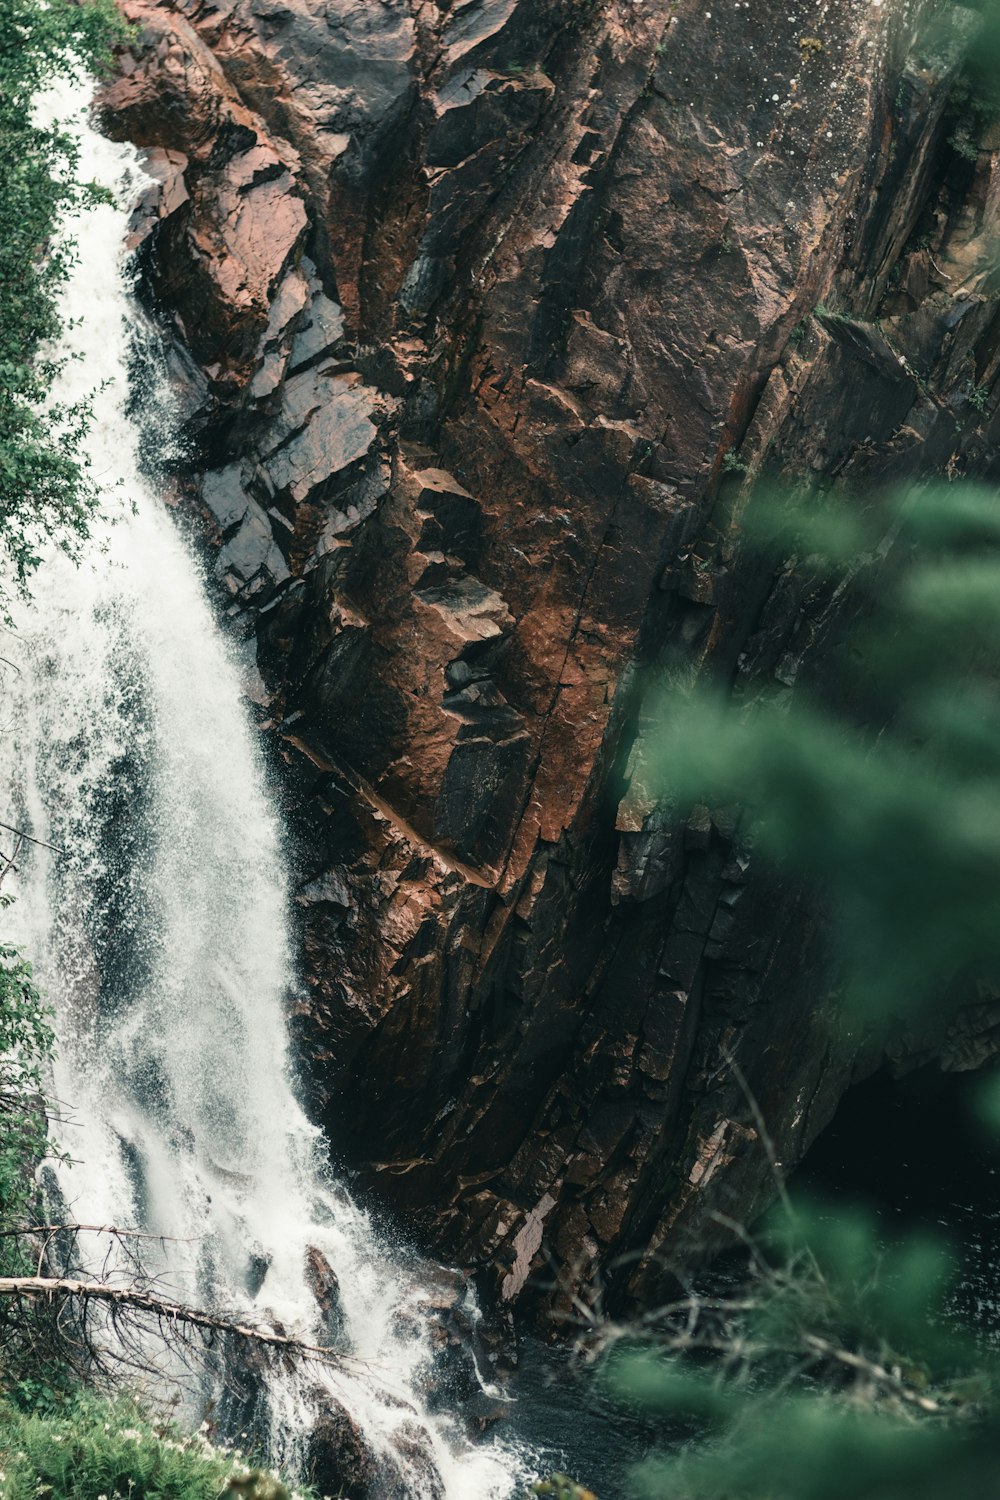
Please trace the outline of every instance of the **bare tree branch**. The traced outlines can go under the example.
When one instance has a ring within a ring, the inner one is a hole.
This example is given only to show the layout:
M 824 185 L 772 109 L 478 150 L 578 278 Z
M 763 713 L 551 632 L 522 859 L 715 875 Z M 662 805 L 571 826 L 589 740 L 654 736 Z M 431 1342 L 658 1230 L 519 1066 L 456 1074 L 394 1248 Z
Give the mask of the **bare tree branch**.
M 24 835 L 18 832 L 12 855 L 8 856 L 0 850 L 0 856 L 5 862 L 3 870 L 0 873 L 0 885 L 11 870 L 17 871 L 16 860 L 24 842 Z
M 947 1409 L 940 1402 L 919 1392 L 877 1361 L 838 1346 L 819 1336 L 807 1333 L 802 1340 L 819 1355 L 835 1361 L 867 1376 L 875 1383 L 884 1386 L 904 1401 L 928 1413 L 938 1414 Z
M 51 850 L 61 855 L 65 855 L 67 851 L 60 847 L 34 837 L 25 833 L 16 827 L 0 821 L 0 829 L 13 833 L 23 840 Z
M 24 1225 L 0 1230 L 0 1238 L 28 1236 L 35 1234 L 50 1234 L 60 1232 L 92 1232 L 128 1238 L 145 1239 L 156 1241 L 187 1243 L 194 1243 L 193 1239 L 142 1231 L 116 1226 L 73 1223 L 62 1223 L 58 1224 Z
M 785 1175 L 777 1156 L 776 1149 L 761 1108 L 732 1050 L 728 1047 L 723 1047 L 722 1054 L 744 1096 L 752 1116 L 775 1183 L 782 1206 L 792 1224 L 797 1224 L 797 1218 L 787 1190 Z
M 78 1279 L 37 1276 L 0 1277 L 0 1297 L 40 1299 L 51 1301 L 58 1297 L 78 1298 L 81 1302 L 97 1301 L 118 1310 L 150 1314 L 159 1321 L 212 1332 L 220 1332 L 258 1344 L 273 1347 L 331 1364 L 343 1362 L 343 1357 L 330 1348 L 308 1343 L 293 1336 L 257 1327 L 195 1309 L 157 1295 L 132 1288 Z

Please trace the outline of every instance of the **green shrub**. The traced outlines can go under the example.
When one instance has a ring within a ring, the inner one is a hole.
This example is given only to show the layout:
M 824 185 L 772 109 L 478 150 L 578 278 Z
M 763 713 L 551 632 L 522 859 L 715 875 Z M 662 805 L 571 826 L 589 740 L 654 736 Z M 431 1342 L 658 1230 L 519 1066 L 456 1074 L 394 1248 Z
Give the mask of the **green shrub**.
M 60 1416 L 25 1414 L 8 1405 L 0 1405 L 0 1494 L 4 1500 L 160 1500 L 238 1500 L 290 1500 L 291 1492 L 279 1478 L 245 1461 L 242 1453 L 214 1448 L 202 1434 L 186 1435 L 171 1425 L 151 1423 L 133 1404 L 80 1396 Z
M 942 1246 L 919 1236 L 903 1236 L 890 1243 L 868 1215 L 840 1204 L 784 1207 L 756 1236 L 746 1278 L 717 1281 L 644 1316 L 641 1325 L 610 1341 L 601 1366 L 604 1384 L 624 1404 L 662 1422 L 663 1444 L 632 1475 L 631 1494 L 651 1500 L 892 1500 L 933 1500 L 957 1492 L 969 1500 L 992 1500 L 1000 1475 L 996 1435 L 1000 1370 L 996 1356 L 947 1320 L 948 1262 Z

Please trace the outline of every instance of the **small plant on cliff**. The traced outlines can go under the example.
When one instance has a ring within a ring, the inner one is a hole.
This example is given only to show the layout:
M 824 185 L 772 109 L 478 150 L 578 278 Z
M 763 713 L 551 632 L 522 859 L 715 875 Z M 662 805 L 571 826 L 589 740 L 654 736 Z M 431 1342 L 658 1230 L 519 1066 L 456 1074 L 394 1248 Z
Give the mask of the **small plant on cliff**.
M 78 160 L 73 140 L 57 127 L 39 124 L 32 113 L 40 90 L 56 76 L 99 67 L 122 28 L 110 0 L 90 0 L 81 6 L 69 0 L 0 0 L 0 606 L 7 608 L 12 588 L 23 589 L 46 544 L 54 542 L 73 555 L 87 535 L 99 500 L 81 447 L 89 419 L 87 404 L 58 405 L 48 398 L 59 367 L 51 349 L 61 330 L 57 298 L 73 257 L 72 243 L 61 227 L 72 213 L 93 199 L 99 190 L 78 181 Z
M 1000 9 L 995 0 L 972 0 L 971 4 L 961 7 L 932 5 L 924 18 L 924 34 L 921 45 L 929 71 L 951 75 L 945 119 L 949 127 L 948 144 L 960 159 L 970 163 L 978 162 L 982 143 L 1000 117 Z
M 556 1471 L 544 1479 L 538 1481 L 531 1486 L 530 1496 L 544 1497 L 544 1500 L 597 1500 L 592 1492 L 582 1487 L 564 1473 Z
M 969 119 L 964 118 L 955 126 L 947 142 L 955 152 L 964 160 L 974 163 L 978 161 L 980 150 L 978 142 L 978 133 L 973 134 L 975 126 Z

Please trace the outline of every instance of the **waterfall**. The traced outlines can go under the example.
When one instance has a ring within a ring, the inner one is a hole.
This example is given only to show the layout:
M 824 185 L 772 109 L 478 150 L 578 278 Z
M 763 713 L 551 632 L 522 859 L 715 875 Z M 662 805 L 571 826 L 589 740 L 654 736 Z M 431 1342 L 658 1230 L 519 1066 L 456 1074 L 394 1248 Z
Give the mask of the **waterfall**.
M 238 653 L 215 624 L 198 563 L 139 466 L 139 416 L 130 415 L 127 361 L 136 326 L 122 246 L 129 204 L 143 180 L 135 152 L 99 137 L 70 91 L 58 90 L 44 107 L 79 131 L 83 175 L 112 188 L 122 206 L 95 206 L 72 226 L 80 254 L 65 295 L 67 364 L 58 394 L 63 401 L 97 390 L 89 456 L 113 514 L 78 567 L 56 551 L 45 562 L 2 654 L 16 664 L 4 672 L 3 819 L 66 852 L 34 847 L 22 860 L 9 921 L 57 1015 L 56 1094 L 67 1116 L 56 1132 L 74 1164 L 57 1168 L 59 1194 L 77 1222 L 137 1226 L 165 1238 L 150 1250 L 163 1293 L 199 1306 L 243 1313 L 312 1341 L 324 1338 L 323 1317 L 306 1266 L 307 1251 L 319 1252 L 337 1276 L 346 1364 L 266 1374 L 273 1460 L 296 1464 L 319 1392 L 343 1404 L 375 1453 L 393 1457 L 397 1493 L 419 1500 L 481 1500 L 509 1495 L 525 1479 L 525 1461 L 514 1442 L 471 1443 L 454 1419 L 431 1410 L 423 1393 L 434 1358 L 419 1260 L 383 1242 L 366 1214 L 327 1172 L 323 1140 L 299 1105 L 289 1063 L 284 1006 L 294 981 L 280 832 L 242 692 Z M 108 1254 L 108 1241 L 81 1236 L 82 1255 L 97 1272 Z

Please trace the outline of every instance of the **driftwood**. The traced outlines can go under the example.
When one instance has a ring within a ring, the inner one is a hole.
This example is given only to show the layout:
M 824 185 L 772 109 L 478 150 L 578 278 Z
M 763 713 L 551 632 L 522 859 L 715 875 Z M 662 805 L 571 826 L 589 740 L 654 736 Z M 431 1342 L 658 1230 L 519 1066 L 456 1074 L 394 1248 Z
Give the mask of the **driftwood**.
M 0 1277 L 0 1298 L 24 1298 L 47 1301 L 57 1298 L 73 1298 L 85 1303 L 94 1301 L 108 1305 L 114 1312 L 148 1314 L 160 1323 L 213 1333 L 222 1333 L 248 1341 L 330 1364 L 343 1362 L 343 1356 L 328 1348 L 306 1342 L 295 1337 L 205 1312 L 139 1289 L 80 1279 L 37 1275 Z

